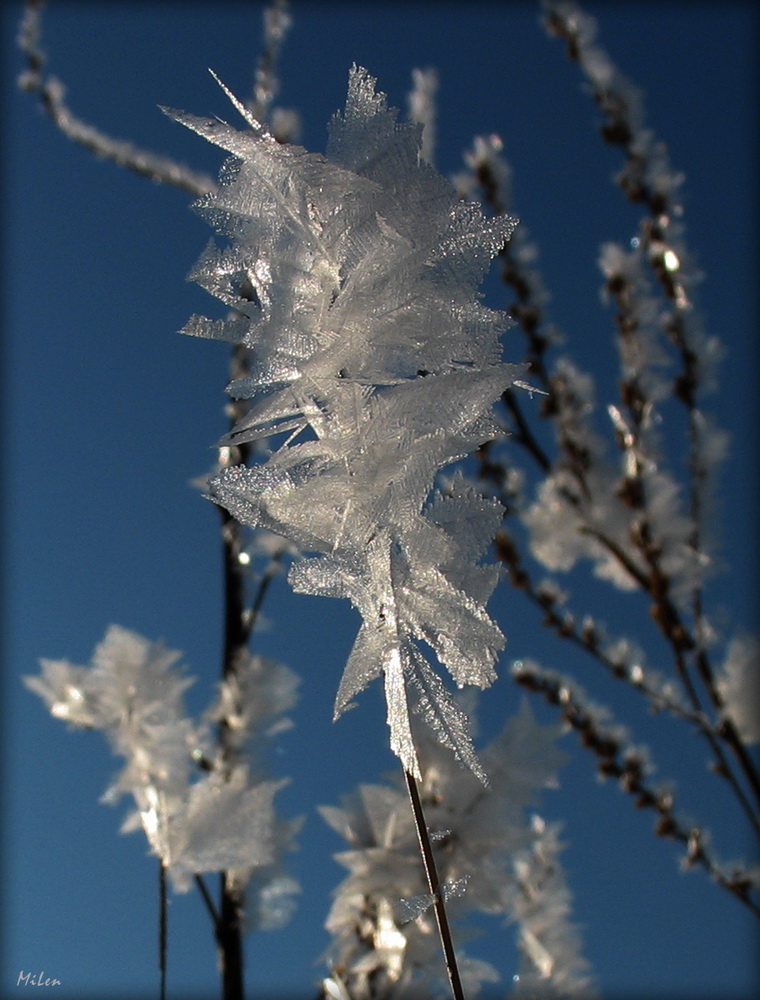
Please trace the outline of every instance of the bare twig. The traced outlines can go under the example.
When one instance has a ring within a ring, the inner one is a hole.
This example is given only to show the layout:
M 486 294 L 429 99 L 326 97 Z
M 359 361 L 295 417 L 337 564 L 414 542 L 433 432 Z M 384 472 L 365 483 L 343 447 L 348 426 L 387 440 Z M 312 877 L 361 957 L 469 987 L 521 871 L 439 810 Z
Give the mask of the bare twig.
M 433 904 L 448 976 L 454 1000 L 464 1000 L 464 995 L 447 915 L 428 830 L 416 781 L 411 773 L 404 769 L 404 774 L 413 814 L 429 891 L 434 898 Z

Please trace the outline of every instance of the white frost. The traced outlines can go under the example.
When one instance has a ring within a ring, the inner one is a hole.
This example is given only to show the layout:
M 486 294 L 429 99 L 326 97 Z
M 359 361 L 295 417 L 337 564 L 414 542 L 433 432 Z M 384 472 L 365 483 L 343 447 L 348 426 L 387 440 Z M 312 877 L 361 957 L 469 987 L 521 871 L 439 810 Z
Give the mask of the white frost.
M 507 317 L 482 306 L 477 288 L 491 260 L 510 237 L 517 221 L 507 216 L 487 219 L 477 206 L 460 202 L 451 186 L 423 159 L 419 125 L 399 122 L 365 69 L 352 69 L 345 111 L 332 117 L 326 156 L 278 142 L 229 94 L 251 129 L 240 133 L 224 123 L 174 112 L 174 118 L 234 155 L 223 168 L 220 187 L 196 206 L 227 243 L 210 244 L 193 271 L 195 280 L 237 312 L 223 322 L 193 316 L 184 332 L 239 343 L 250 348 L 250 374 L 229 386 L 233 395 L 251 400 L 250 408 L 225 441 L 239 443 L 280 435 L 279 444 L 263 465 L 222 469 L 209 483 L 209 495 L 245 524 L 276 532 L 310 556 L 291 569 L 290 584 L 300 592 L 348 598 L 362 614 L 362 624 L 339 686 L 335 710 L 338 716 L 371 680 L 384 673 L 392 747 L 408 770 L 419 775 L 409 711 L 414 703 L 442 741 L 478 771 L 464 718 L 428 662 L 422 644 L 431 649 L 458 685 L 486 686 L 495 679 L 494 662 L 505 638 L 483 608 L 496 582 L 496 571 L 477 565 L 501 516 L 501 507 L 456 482 L 450 494 L 430 499 L 438 469 L 460 459 L 500 432 L 491 414 L 492 405 L 523 369 L 500 362 L 499 334 L 509 325 Z

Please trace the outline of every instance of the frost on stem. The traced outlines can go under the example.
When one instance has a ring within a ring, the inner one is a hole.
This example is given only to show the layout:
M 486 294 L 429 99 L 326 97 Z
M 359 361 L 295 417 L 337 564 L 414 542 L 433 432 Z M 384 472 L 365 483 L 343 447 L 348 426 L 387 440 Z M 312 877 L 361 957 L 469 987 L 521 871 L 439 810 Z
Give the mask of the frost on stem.
M 26 68 L 18 77 L 19 88 L 38 97 L 43 110 L 64 135 L 94 154 L 156 182 L 168 184 L 185 190 L 196 197 L 215 188 L 212 178 L 195 172 L 168 157 L 138 147 L 130 141 L 116 139 L 84 121 L 74 114 L 66 100 L 66 88 L 57 77 L 44 71 L 47 57 L 40 44 L 42 0 L 27 0 L 19 28 L 17 42 L 26 60 Z
M 432 68 L 423 70 L 417 69 L 413 70 L 413 90 L 408 94 L 409 115 L 410 121 L 420 124 L 422 128 L 422 137 L 420 151 L 422 158 L 431 165 L 434 161 L 434 157 L 436 141 L 436 113 L 435 98 L 438 88 L 438 78 L 436 70 Z
M 570 921 L 571 899 L 559 857 L 562 846 L 558 838 L 559 825 L 546 823 L 539 815 L 531 817 L 531 828 L 534 834 L 533 844 L 515 857 L 514 864 L 518 890 L 515 896 L 514 914 L 520 925 L 519 942 L 521 957 L 514 998 L 551 998 L 582 997 L 586 1000 L 597 996 L 588 961 L 582 955 L 582 942 L 578 928 Z
M 460 759 L 478 771 L 464 717 L 419 645 L 427 644 L 458 684 L 485 687 L 494 680 L 494 660 L 505 639 L 483 608 L 497 580 L 496 568 L 477 565 L 500 520 L 502 507 L 456 481 L 451 491 L 431 496 L 436 473 L 500 432 L 490 413 L 493 403 L 522 370 L 500 362 L 499 334 L 509 323 L 504 315 L 483 307 L 476 289 L 488 265 L 509 238 L 517 222 L 509 216 L 488 221 L 476 206 L 459 202 L 453 189 L 421 156 L 421 125 L 400 124 L 365 69 L 351 70 L 345 112 L 332 118 L 326 156 L 280 143 L 231 95 L 249 128 L 240 133 L 224 123 L 172 111 L 174 118 L 233 154 L 222 169 L 220 189 L 197 202 L 197 209 L 228 241 L 221 249 L 211 242 L 191 276 L 236 312 L 229 320 L 192 317 L 183 332 L 245 345 L 251 350 L 250 375 L 230 384 L 231 395 L 251 399 L 250 409 L 228 436 L 230 445 L 285 434 L 264 465 L 224 469 L 209 482 L 210 496 L 242 523 L 282 534 L 309 555 L 292 568 L 289 581 L 298 592 L 349 598 L 362 614 L 362 624 L 339 687 L 335 710 L 339 716 L 371 679 L 384 676 L 392 747 L 408 771 L 419 776 L 409 711 L 416 708 Z
M 740 736 L 748 745 L 760 743 L 760 642 L 756 636 L 744 636 L 735 638 L 729 643 L 725 661 L 717 675 L 717 688 L 723 700 L 723 713 L 735 723 Z
M 41 697 L 53 715 L 78 728 L 101 729 L 114 751 L 127 763 L 102 799 L 113 804 L 124 794 L 131 794 L 137 809 L 124 821 L 123 832 L 143 828 L 153 852 L 163 860 L 177 891 L 187 891 L 195 874 L 232 870 L 243 885 L 254 872 L 257 877 L 254 907 L 260 925 L 275 924 L 284 908 L 284 896 L 298 891 L 294 882 L 283 876 L 278 867 L 279 857 L 289 847 L 294 826 L 276 819 L 272 799 L 284 782 L 264 781 L 240 758 L 230 770 L 218 768 L 208 723 L 186 718 L 182 694 L 192 682 L 177 666 L 180 654 L 124 628 L 112 625 L 96 648 L 89 666 L 76 666 L 65 661 L 41 660 L 42 676 L 23 678 L 27 687 Z M 218 717 L 219 706 L 236 709 L 241 734 L 249 733 L 253 726 L 273 725 L 295 702 L 292 674 L 280 665 L 253 661 L 231 685 L 223 681 L 216 706 L 209 710 L 209 719 Z M 272 903 L 272 914 L 257 913 L 268 898 Z

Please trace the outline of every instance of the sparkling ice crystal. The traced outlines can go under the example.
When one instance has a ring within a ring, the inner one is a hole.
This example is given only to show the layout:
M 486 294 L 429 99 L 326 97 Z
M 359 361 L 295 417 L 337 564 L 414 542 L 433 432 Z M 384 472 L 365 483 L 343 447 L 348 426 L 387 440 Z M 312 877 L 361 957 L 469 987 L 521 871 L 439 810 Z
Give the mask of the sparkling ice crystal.
M 190 276 L 235 311 L 227 320 L 192 317 L 183 332 L 249 347 L 248 372 L 229 386 L 231 395 L 251 400 L 249 409 L 225 440 L 230 445 L 274 436 L 274 449 L 265 464 L 225 468 L 209 482 L 209 495 L 244 524 L 274 531 L 297 545 L 303 555 L 289 574 L 292 586 L 300 592 L 348 598 L 361 613 L 362 623 L 338 689 L 336 718 L 374 677 L 384 677 L 392 748 L 410 772 L 420 774 L 408 714 L 415 709 L 463 762 L 478 770 L 465 718 L 419 644 L 426 644 L 459 685 L 487 686 L 495 679 L 494 660 L 505 639 L 483 607 L 497 579 L 494 569 L 477 565 L 500 518 L 501 507 L 457 483 L 449 495 L 431 497 L 437 472 L 500 432 L 489 411 L 504 389 L 523 374 L 522 366 L 500 363 L 499 335 L 510 321 L 482 305 L 477 287 L 490 262 L 508 240 L 517 222 L 509 217 L 487 219 L 477 206 L 459 201 L 452 187 L 421 156 L 421 125 L 399 122 L 365 69 L 352 68 L 345 111 L 331 119 L 326 156 L 279 142 L 228 92 L 249 128 L 241 133 L 222 122 L 170 112 L 179 121 L 232 154 L 222 169 L 220 187 L 195 205 L 226 243 L 209 245 Z

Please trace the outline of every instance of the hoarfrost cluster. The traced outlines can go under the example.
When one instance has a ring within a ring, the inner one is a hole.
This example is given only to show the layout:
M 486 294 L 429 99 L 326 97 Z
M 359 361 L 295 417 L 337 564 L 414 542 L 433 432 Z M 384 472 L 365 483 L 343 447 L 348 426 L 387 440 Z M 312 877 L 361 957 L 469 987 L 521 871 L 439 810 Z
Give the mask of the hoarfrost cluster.
M 363 619 L 334 704 L 337 718 L 372 678 L 384 676 L 392 748 L 412 774 L 419 775 L 409 710 L 421 711 L 444 744 L 479 771 L 464 718 L 419 644 L 427 644 L 459 685 L 487 686 L 495 679 L 494 660 L 505 639 L 483 607 L 497 581 L 497 569 L 477 565 L 500 521 L 502 508 L 457 479 L 447 493 L 432 494 L 436 472 L 500 433 L 489 410 L 522 369 L 501 362 L 498 337 L 508 324 L 506 317 L 481 305 L 476 288 L 489 262 L 508 240 L 517 222 L 508 216 L 487 220 L 476 206 L 458 201 L 453 188 L 421 157 L 422 125 L 400 123 L 366 70 L 352 69 L 345 111 L 332 117 L 326 156 L 280 143 L 230 94 L 249 128 L 241 133 L 220 122 L 171 111 L 176 119 L 232 154 L 222 171 L 220 188 L 197 202 L 197 209 L 228 241 L 221 249 L 211 243 L 192 273 L 196 281 L 236 311 L 228 320 L 193 317 L 183 332 L 249 347 L 249 374 L 231 383 L 230 393 L 252 403 L 227 440 L 233 445 L 279 435 L 279 444 L 262 465 L 224 469 L 210 481 L 209 494 L 243 524 L 275 531 L 299 546 L 304 556 L 291 570 L 289 580 L 296 591 L 350 599 Z

